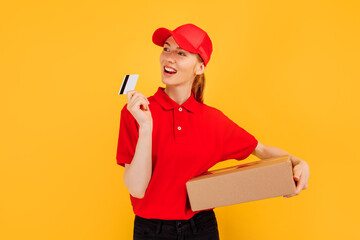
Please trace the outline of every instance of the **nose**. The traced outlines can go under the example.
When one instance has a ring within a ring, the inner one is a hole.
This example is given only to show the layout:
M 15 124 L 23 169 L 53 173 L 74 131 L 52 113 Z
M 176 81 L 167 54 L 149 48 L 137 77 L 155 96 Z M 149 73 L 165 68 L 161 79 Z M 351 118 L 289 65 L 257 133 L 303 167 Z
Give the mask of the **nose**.
M 171 51 L 171 53 L 170 51 L 167 55 L 166 53 L 166 58 L 164 58 L 168 61 L 166 62 L 173 63 L 175 62 L 175 57 L 172 55 L 176 52 Z

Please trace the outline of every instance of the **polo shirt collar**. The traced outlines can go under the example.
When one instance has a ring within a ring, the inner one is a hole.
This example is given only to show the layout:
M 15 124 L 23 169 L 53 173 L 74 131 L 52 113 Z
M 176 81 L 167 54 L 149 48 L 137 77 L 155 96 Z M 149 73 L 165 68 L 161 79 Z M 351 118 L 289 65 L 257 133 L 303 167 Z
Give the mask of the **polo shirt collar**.
M 187 99 L 188 100 L 181 105 L 180 105 L 168 96 L 164 91 L 165 88 L 161 87 L 158 87 L 158 89 L 156 93 L 154 95 L 155 100 L 165 109 L 168 110 L 180 107 L 180 106 L 191 112 L 197 111 L 196 110 L 197 108 L 200 103 L 196 100 L 195 100 L 193 92 L 191 92 L 191 96 Z

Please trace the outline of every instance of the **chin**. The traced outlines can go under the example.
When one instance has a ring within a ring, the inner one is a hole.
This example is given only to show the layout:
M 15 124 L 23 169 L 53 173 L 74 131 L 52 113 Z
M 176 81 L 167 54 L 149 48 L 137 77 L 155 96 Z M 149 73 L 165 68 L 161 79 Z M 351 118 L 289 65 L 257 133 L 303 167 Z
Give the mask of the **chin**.
M 162 77 L 162 82 L 167 85 L 176 85 L 178 84 L 171 79 L 164 77 Z

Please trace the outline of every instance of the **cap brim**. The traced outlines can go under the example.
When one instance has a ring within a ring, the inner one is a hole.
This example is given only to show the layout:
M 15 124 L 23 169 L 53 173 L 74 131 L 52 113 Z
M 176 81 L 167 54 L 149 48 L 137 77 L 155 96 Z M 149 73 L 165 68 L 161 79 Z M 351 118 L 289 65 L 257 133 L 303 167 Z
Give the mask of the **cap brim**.
M 152 39 L 153 43 L 159 46 L 163 47 L 164 44 L 167 39 L 172 35 L 175 41 L 179 46 L 181 48 L 186 51 L 192 52 L 193 53 L 197 53 L 197 51 L 185 38 L 180 35 L 175 33 L 168 29 L 164 28 L 158 28 L 153 34 Z
M 157 45 L 162 47 L 164 44 L 166 40 L 169 36 L 171 36 L 172 33 L 173 32 L 168 29 L 164 28 L 158 28 L 153 34 L 152 39 L 153 43 Z

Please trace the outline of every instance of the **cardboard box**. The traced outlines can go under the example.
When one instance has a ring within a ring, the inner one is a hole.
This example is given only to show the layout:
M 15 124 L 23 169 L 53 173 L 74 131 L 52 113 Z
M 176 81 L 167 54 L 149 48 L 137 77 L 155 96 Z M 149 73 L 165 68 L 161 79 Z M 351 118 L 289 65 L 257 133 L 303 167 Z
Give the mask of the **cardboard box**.
M 296 185 L 293 179 L 292 163 L 288 156 L 281 156 L 262 160 L 207 172 L 188 181 L 186 184 L 190 204 L 193 211 L 197 211 L 246 202 L 281 196 L 295 193 Z

